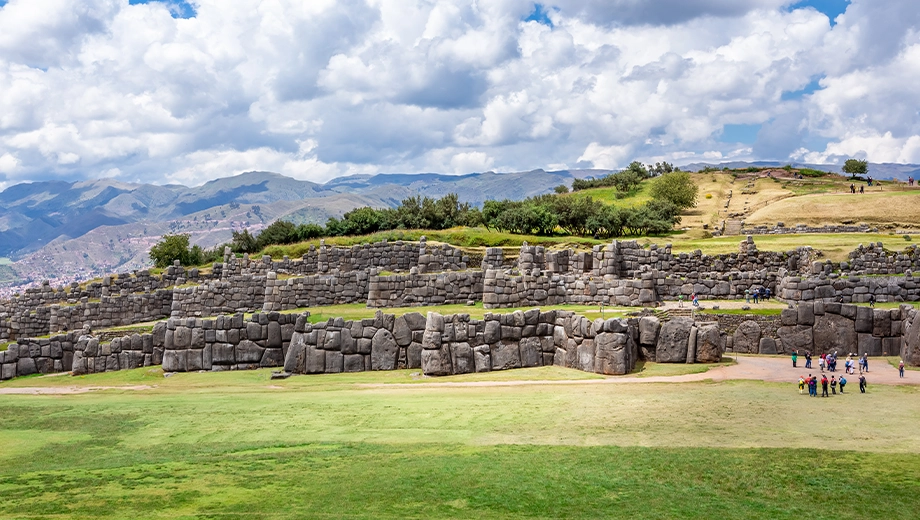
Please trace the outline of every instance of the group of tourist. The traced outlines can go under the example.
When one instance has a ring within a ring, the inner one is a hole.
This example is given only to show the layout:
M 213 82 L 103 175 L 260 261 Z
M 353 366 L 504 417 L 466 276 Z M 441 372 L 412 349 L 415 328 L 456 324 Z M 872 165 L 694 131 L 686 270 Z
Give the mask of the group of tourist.
M 753 303 L 757 303 L 760 301 L 764 301 L 770 299 L 772 295 L 771 289 L 764 287 L 753 287 L 745 290 L 745 299 L 747 303 L 751 303 L 751 299 L 753 298 Z
M 853 194 L 857 193 L 857 189 L 855 185 L 856 184 L 851 184 L 850 187 L 851 193 Z M 858 189 L 858 193 L 863 194 L 864 192 L 864 186 L 860 185 Z
M 807 386 L 810 396 L 818 397 L 817 388 L 820 383 L 822 390 L 822 398 L 831 395 L 836 395 L 838 386 L 842 395 L 847 382 L 846 375 L 841 375 L 839 379 L 835 375 L 831 375 L 830 380 L 824 372 L 826 368 L 830 372 L 836 372 L 837 364 L 837 351 L 829 354 L 821 353 L 818 361 L 821 372 L 821 379 L 809 373 L 807 377 L 800 376 L 798 384 L 801 395 Z M 867 382 L 865 375 L 868 371 L 868 354 L 864 353 L 862 357 L 854 358 L 857 354 L 850 353 L 844 363 L 845 374 L 854 374 L 857 366 L 859 370 L 859 376 L 858 380 L 861 393 L 865 393 Z M 812 355 L 810 351 L 805 351 L 805 369 L 812 369 Z M 794 350 L 791 356 L 793 369 L 797 367 L 798 351 Z M 899 366 L 900 377 L 904 377 L 904 365 L 902 360 Z M 827 394 L 830 387 L 831 394 Z
M 808 377 L 800 376 L 798 383 L 800 394 L 803 394 L 806 387 L 808 388 L 809 396 L 818 397 L 818 384 L 820 383 L 822 390 L 821 397 L 829 397 L 829 395 L 836 395 L 839 384 L 840 394 L 844 394 L 847 381 L 846 377 L 842 375 L 838 380 L 834 374 L 829 380 L 826 374 L 822 374 L 820 380 L 812 374 L 808 374 Z M 859 375 L 859 381 L 860 393 L 865 393 L 867 382 L 864 375 Z M 827 393 L 830 387 L 831 393 Z

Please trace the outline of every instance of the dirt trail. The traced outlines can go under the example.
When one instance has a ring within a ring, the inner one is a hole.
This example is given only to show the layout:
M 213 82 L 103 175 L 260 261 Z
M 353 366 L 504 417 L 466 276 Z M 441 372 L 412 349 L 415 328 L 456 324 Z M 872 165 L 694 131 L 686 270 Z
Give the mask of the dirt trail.
M 730 380 L 758 380 L 770 382 L 780 382 L 797 383 L 799 376 L 817 375 L 821 373 L 820 368 L 804 369 L 804 361 L 800 362 L 799 367 L 792 368 L 790 359 L 775 357 L 756 357 L 740 356 L 735 365 L 719 366 L 703 373 L 669 376 L 640 377 L 633 375 L 607 377 L 603 379 L 575 380 L 496 381 L 462 382 L 440 382 L 409 384 L 370 384 L 358 386 L 375 388 L 414 387 L 491 387 L 537 385 L 630 384 L 696 382 L 710 380 L 718 382 Z M 906 371 L 904 379 L 899 378 L 897 369 L 893 367 L 885 360 L 870 360 L 869 371 L 866 376 L 868 384 L 903 385 L 901 384 L 920 385 L 920 372 Z M 858 373 L 846 377 L 852 388 L 857 388 Z M 828 376 L 835 375 L 839 378 L 843 371 L 833 373 L 825 372 Z

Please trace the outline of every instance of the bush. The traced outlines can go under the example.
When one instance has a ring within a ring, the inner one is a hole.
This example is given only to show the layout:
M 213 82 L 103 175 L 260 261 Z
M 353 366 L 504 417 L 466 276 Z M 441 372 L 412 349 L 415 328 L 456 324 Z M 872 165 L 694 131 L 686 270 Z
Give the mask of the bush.
M 653 199 L 667 201 L 673 204 L 679 208 L 684 209 L 696 206 L 696 201 L 698 194 L 698 188 L 691 178 L 689 173 L 679 171 L 662 175 L 653 181 L 651 192 Z
M 713 197 L 714 196 L 710 193 L 707 193 L 705 196 L 706 199 L 712 199 Z
M 904 240 L 907 241 L 911 241 L 912 239 L 913 238 L 909 235 L 904 235 Z

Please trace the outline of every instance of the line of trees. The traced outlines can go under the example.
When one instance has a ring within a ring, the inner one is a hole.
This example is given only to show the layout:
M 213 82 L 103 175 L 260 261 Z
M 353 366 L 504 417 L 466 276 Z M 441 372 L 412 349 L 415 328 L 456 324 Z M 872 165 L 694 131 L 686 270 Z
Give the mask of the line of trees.
M 362 235 L 396 229 L 420 229 L 441 230 L 459 226 L 480 227 L 518 234 L 552 235 L 558 233 L 606 238 L 634 235 L 661 234 L 672 230 L 681 220 L 680 213 L 696 204 L 698 189 L 688 173 L 675 170 L 665 162 L 649 169 L 634 161 L 626 170 L 590 182 L 604 182 L 621 190 L 634 190 L 646 179 L 650 179 L 652 200 L 636 207 L 609 205 L 585 195 L 546 194 L 519 201 L 507 200 L 488 200 L 481 209 L 459 201 L 457 194 L 450 194 L 438 199 L 419 196 L 406 198 L 395 208 L 357 208 L 344 214 L 342 218 L 330 217 L 324 226 L 313 224 L 296 224 L 282 220 L 275 221 L 257 234 L 247 230 L 233 231 L 231 242 L 208 250 L 195 246 L 189 247 L 189 234 L 167 235 L 151 249 L 150 255 L 158 267 L 167 267 L 177 258 L 185 265 L 196 265 L 220 260 L 226 245 L 236 253 L 255 253 L 271 245 L 284 245 L 322 237 Z

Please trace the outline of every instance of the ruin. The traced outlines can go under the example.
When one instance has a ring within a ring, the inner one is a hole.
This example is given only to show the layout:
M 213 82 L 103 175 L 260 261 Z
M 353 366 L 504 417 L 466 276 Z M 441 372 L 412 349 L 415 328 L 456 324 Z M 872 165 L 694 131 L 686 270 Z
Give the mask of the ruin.
M 174 264 L 157 276 L 145 271 L 121 274 L 90 283 L 54 289 L 48 283 L 0 303 L 0 343 L 9 345 L 0 354 L 0 380 L 35 373 L 67 372 L 89 373 L 162 364 L 165 371 L 226 370 L 285 366 L 290 372 L 309 373 L 415 368 L 437 375 L 552 364 L 607 374 L 628 373 L 640 359 L 664 362 L 700 362 L 719 358 L 724 350 L 770 354 L 797 350 L 853 352 L 903 356 L 906 362 L 920 366 L 920 321 L 911 305 L 885 310 L 851 305 L 868 301 L 901 302 L 920 301 L 920 285 L 911 273 L 920 267 L 920 252 L 914 245 L 901 252 L 889 252 L 876 243 L 856 249 L 845 262 L 820 261 L 819 253 L 807 247 L 783 253 L 759 251 L 749 235 L 732 254 L 673 253 L 669 245 L 643 247 L 634 241 L 614 242 L 587 252 L 553 251 L 524 243 L 516 256 L 507 258 L 503 248 L 487 248 L 474 269 L 470 256 L 451 246 L 404 242 L 388 242 L 344 248 L 319 245 L 297 259 L 237 258 L 229 252 L 208 273 Z M 648 307 L 695 293 L 703 299 L 738 299 L 755 287 L 765 287 L 791 306 L 777 316 L 723 315 L 665 319 L 650 315 L 625 319 L 593 320 L 565 311 L 514 311 L 520 307 L 546 307 L 563 304 Z M 372 309 L 476 303 L 496 312 L 477 320 L 467 315 L 408 314 L 398 318 L 382 313 L 368 320 L 310 323 L 308 314 L 283 314 L 294 309 L 342 303 L 363 303 Z M 94 336 L 93 330 L 158 321 L 150 334 L 108 332 L 105 338 Z

